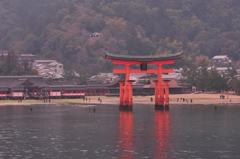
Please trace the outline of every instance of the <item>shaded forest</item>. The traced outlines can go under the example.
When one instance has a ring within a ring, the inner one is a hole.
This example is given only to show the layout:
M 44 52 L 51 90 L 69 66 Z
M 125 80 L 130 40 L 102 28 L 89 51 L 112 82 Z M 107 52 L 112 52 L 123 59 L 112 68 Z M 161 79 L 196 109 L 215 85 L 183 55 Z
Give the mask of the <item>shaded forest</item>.
M 162 53 L 166 50 L 171 53 L 183 50 L 185 56 L 191 57 L 199 55 L 204 55 L 211 57 L 217 54 L 226 54 L 238 61 L 240 57 L 240 0 L 122 0 L 120 1 L 108 0 L 9 0 L 0 0 L 0 49 L 16 52 L 32 53 L 44 58 L 54 58 L 64 63 L 65 67 L 68 71 L 76 71 L 82 74 L 90 75 L 102 71 L 110 71 L 109 63 L 104 60 L 103 55 L 104 49 L 117 54 L 140 54 L 144 55 L 151 54 L 158 54 Z

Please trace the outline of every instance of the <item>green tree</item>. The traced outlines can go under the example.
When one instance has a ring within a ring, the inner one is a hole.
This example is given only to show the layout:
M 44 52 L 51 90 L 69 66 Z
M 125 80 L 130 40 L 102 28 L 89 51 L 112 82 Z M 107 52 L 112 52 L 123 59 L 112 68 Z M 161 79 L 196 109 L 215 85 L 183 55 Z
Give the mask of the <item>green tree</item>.
M 209 74 L 208 82 L 209 80 L 208 89 L 211 90 L 220 92 L 228 89 L 227 80 L 216 72 L 217 71 L 211 71 L 207 74 Z

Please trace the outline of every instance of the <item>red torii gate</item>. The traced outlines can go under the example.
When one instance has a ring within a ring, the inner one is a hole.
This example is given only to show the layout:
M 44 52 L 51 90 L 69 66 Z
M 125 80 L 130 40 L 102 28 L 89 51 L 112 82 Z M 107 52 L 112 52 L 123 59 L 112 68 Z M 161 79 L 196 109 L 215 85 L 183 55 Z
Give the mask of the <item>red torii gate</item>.
M 169 55 L 147 56 L 134 56 L 122 55 L 118 55 L 107 53 L 105 53 L 105 58 L 111 60 L 113 64 L 118 65 L 124 65 L 124 68 L 119 69 L 117 68 L 113 69 L 114 74 L 125 74 L 125 79 L 124 81 L 120 81 L 120 110 L 132 110 L 132 106 L 133 102 L 132 98 L 133 94 L 132 82 L 130 79 L 130 74 L 133 73 L 137 74 L 140 73 L 144 73 L 155 74 L 157 75 L 157 79 L 155 82 L 155 109 L 158 110 L 169 110 L 169 89 L 168 80 L 163 80 L 162 75 L 164 74 L 173 73 L 174 70 L 171 68 L 165 69 L 167 68 L 163 68 L 163 65 L 170 65 L 175 63 L 175 60 L 181 57 L 182 53 L 178 53 Z M 130 67 L 134 65 L 140 65 L 140 69 L 134 69 Z M 149 63 L 151 65 L 155 65 L 155 68 L 152 68 L 148 69 L 148 68 Z

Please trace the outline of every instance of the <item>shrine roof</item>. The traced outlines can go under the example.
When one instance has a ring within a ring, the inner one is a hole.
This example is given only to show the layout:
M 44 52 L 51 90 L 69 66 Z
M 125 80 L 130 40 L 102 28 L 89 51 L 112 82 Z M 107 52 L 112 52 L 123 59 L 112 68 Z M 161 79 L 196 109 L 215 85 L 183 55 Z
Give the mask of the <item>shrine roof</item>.
M 107 52 L 105 52 L 105 57 L 106 59 L 115 60 L 133 61 L 146 62 L 158 61 L 171 60 L 176 60 L 181 58 L 182 54 L 182 52 L 180 52 L 173 54 L 156 55 L 139 56 L 138 54 L 138 56 L 124 55 L 118 55 Z

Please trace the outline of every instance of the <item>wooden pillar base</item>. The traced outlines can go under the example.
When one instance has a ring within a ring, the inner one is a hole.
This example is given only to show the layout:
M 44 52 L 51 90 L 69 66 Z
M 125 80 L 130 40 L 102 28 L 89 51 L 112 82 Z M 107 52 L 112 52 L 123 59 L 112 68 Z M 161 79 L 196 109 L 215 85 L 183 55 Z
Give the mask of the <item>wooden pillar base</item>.
M 155 110 L 158 111 L 169 111 L 169 105 L 155 105 Z
M 120 105 L 119 108 L 120 112 L 121 111 L 129 112 L 133 110 L 133 109 L 132 105 Z
M 125 82 L 120 82 L 120 103 L 119 110 L 122 111 L 132 111 L 132 107 L 133 103 L 132 98 L 133 94 L 132 81 L 128 80 L 123 81 Z
M 164 105 L 160 105 L 158 104 L 156 105 L 155 106 L 155 110 L 162 111 L 164 111 Z

